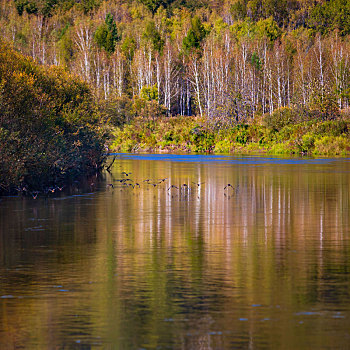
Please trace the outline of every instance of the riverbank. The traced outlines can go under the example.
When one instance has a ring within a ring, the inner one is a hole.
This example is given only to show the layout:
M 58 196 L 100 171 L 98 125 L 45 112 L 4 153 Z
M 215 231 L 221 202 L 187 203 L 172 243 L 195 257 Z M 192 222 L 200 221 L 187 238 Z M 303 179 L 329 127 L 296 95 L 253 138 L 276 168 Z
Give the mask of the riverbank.
M 321 121 L 314 119 L 276 127 L 261 119 L 251 123 L 226 126 L 211 123 L 207 120 L 193 117 L 176 117 L 148 120 L 137 118 L 131 123 L 115 129 L 110 147 L 110 151 L 119 152 L 153 151 L 160 152 L 172 152 L 177 151 L 207 153 L 257 153 L 280 154 L 337 155 L 350 155 L 350 119 L 343 115 L 334 120 Z
M 0 195 L 5 194 L 17 193 L 30 194 L 34 197 L 40 192 L 46 193 L 84 176 L 88 176 L 100 170 L 104 160 L 104 132 L 93 99 L 91 91 L 87 84 L 58 67 L 46 67 L 39 65 L 33 60 L 20 54 L 9 45 L 0 41 Z

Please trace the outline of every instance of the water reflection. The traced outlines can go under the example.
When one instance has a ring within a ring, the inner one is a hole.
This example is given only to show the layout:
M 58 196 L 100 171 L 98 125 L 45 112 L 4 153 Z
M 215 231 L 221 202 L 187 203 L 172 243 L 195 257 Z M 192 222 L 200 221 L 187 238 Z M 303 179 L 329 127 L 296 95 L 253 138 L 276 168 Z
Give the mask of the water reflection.
M 63 193 L 59 197 L 31 199 L 3 198 L 0 204 L 0 348 L 118 348 L 122 349 L 157 348 L 214 349 L 249 348 L 345 348 L 349 342 L 349 238 L 350 166 L 348 160 L 311 160 L 303 159 L 208 157 L 180 156 L 128 156 L 120 156 L 109 173 L 91 189 L 91 183 L 81 194 Z M 134 181 L 119 182 L 127 177 L 124 172 Z M 133 188 L 127 183 L 140 183 Z M 229 183 L 235 188 L 225 188 Z

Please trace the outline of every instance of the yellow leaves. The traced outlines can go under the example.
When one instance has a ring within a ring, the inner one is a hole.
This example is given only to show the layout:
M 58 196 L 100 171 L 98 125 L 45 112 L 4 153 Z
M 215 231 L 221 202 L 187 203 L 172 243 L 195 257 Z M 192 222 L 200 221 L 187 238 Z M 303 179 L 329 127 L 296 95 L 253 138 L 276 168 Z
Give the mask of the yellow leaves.
M 52 177 L 52 171 L 55 171 L 54 177 L 63 181 L 68 173 L 62 173 L 60 169 L 69 168 L 73 175 L 94 172 L 103 160 L 103 149 L 104 139 L 94 128 L 96 116 L 93 107 L 91 93 L 86 83 L 76 79 L 61 68 L 40 66 L 30 58 L 23 56 L 0 41 L 0 137 L 5 151 L 6 164 L 4 172 L 0 175 L 0 183 L 8 184 L 8 188 L 14 187 L 25 180 L 27 187 L 35 188 L 40 190 L 47 185 L 47 179 Z M 93 147 L 96 151 L 92 157 L 90 151 Z M 63 163 L 57 167 L 57 158 Z
M 19 87 L 27 88 L 31 87 L 30 88 L 34 86 L 36 79 L 33 74 L 27 74 L 26 72 L 22 71 L 13 71 L 12 76 L 13 81 L 18 84 L 19 84 Z
M 349 153 L 350 149 L 350 142 L 348 138 L 349 137 L 341 136 L 325 136 L 315 141 L 315 150 L 312 152 L 315 154 L 338 155 L 345 155 Z
M 227 23 L 223 21 L 223 19 L 219 17 L 215 22 L 214 25 L 214 31 L 219 35 L 220 35 L 228 29 L 229 27 Z
M 82 145 L 81 141 L 80 140 L 76 140 L 76 142 L 75 140 L 73 144 L 75 148 L 81 147 Z

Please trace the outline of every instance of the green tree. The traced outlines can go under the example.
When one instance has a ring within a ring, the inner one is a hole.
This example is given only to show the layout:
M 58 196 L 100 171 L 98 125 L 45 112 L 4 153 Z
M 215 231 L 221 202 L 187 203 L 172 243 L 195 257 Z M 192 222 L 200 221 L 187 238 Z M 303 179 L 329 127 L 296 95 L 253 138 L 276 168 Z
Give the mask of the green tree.
M 204 38 L 206 37 L 207 33 L 207 32 L 204 27 L 199 18 L 199 17 L 195 16 L 192 20 L 191 23 L 191 27 L 188 32 L 186 36 L 183 40 L 183 48 L 186 53 L 189 53 L 191 49 L 196 49 L 200 48 L 201 43 Z
M 68 67 L 73 57 L 74 52 L 73 47 L 73 42 L 71 34 L 71 27 L 68 22 L 61 30 L 56 32 L 57 42 L 57 46 L 59 50 L 59 54 L 60 58 L 62 61 L 63 65 L 67 66 Z
M 158 101 L 158 87 L 156 83 L 155 85 L 151 86 L 145 86 L 141 89 L 140 93 L 140 97 L 146 101 Z
M 38 7 L 35 1 L 23 0 L 15 0 L 15 6 L 19 15 L 21 16 L 25 10 L 28 14 L 34 14 L 38 12 Z
M 149 11 L 151 11 L 152 15 L 154 15 L 157 11 L 160 6 L 164 6 L 165 7 L 168 3 L 170 1 L 162 0 L 137 0 L 141 3 L 146 6 Z
M 257 29 L 256 26 L 255 22 L 254 22 L 249 18 L 244 19 L 246 20 L 235 22 L 230 28 L 230 30 L 236 38 L 238 40 L 243 37 L 249 36 L 247 37 L 251 38 L 255 37 Z
M 236 0 L 231 6 L 230 11 L 232 15 L 235 20 L 244 20 L 247 15 L 247 2 L 244 0 Z
M 112 14 L 110 13 L 109 13 L 106 15 L 105 22 L 109 31 L 111 35 L 111 39 L 116 42 L 120 40 L 120 35 L 119 35 L 117 27 Z
M 115 47 L 116 43 L 120 40 L 120 36 L 119 36 L 117 27 L 112 15 L 112 14 L 108 13 L 105 19 L 105 23 L 104 23 L 98 27 L 95 33 L 95 40 L 97 44 L 100 48 L 104 48 L 108 53 L 112 53 L 115 51 Z
M 262 63 L 257 53 L 255 52 L 254 51 L 251 57 L 251 63 L 254 68 L 258 71 L 260 71 L 262 67 Z
M 154 50 L 160 52 L 162 51 L 164 45 L 164 41 L 161 37 L 161 36 L 155 25 L 154 21 L 151 21 L 147 23 L 145 30 L 142 37 L 151 42 Z
M 57 8 L 62 8 L 66 11 L 73 7 L 74 3 L 72 0 L 15 0 L 15 6 L 19 15 L 22 15 L 24 11 L 30 14 L 35 14 L 39 13 L 45 17 L 51 17 L 56 9 Z
M 31 59 L 23 56 L 0 41 L 0 152 L 1 156 L 0 177 L 0 192 L 12 193 L 16 187 L 21 191 L 43 191 L 49 186 L 54 186 L 63 182 L 70 178 L 93 173 L 99 169 L 103 160 L 103 149 L 104 139 L 100 131 L 99 120 L 94 108 L 92 94 L 87 84 L 66 73 L 62 68 L 57 67 L 47 68 L 38 65 Z
M 170 8 L 175 9 L 182 8 L 186 8 L 192 11 L 194 11 L 197 9 L 208 6 L 208 1 L 206 0 L 200 0 L 202 1 L 194 0 L 171 0 L 166 2 L 170 5 Z
M 336 29 L 338 29 L 342 36 L 350 34 L 350 0 L 329 0 L 331 1 L 322 2 L 318 4 L 312 8 L 308 22 L 308 25 L 316 31 L 325 34 L 331 32 Z
M 257 31 L 260 36 L 268 38 L 271 43 L 272 43 L 277 39 L 281 37 L 282 33 L 282 31 L 272 17 L 262 20 L 258 21 L 256 24 Z
M 84 12 L 84 14 L 88 14 L 96 9 L 100 6 L 101 2 L 101 0 L 80 0 L 76 5 L 76 7 L 80 10 Z
M 125 36 L 123 40 L 120 47 L 124 55 L 127 60 L 132 61 L 136 48 L 136 42 L 134 38 L 133 37 Z

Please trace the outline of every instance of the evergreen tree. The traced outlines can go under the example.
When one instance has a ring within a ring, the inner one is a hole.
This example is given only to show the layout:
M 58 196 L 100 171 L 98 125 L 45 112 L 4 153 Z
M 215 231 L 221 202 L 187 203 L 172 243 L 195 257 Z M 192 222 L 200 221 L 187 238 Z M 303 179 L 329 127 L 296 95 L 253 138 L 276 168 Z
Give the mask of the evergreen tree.
M 154 15 L 160 6 L 165 6 L 167 5 L 167 1 L 163 0 L 139 0 L 139 2 L 143 4 L 147 7 L 150 12 L 151 10 L 152 15 Z
M 95 33 L 95 40 L 97 44 L 100 48 L 104 48 L 108 53 L 112 53 L 115 51 L 115 47 L 116 43 L 120 40 L 120 36 L 119 36 L 117 27 L 112 15 L 112 14 L 108 13 L 105 19 L 105 23 L 98 27 Z
M 187 35 L 183 40 L 183 47 L 185 52 L 188 53 L 192 49 L 199 49 L 202 41 L 205 37 L 207 33 L 204 27 L 199 18 L 199 17 L 195 16 L 192 20 L 191 23 L 191 27 L 187 34 Z

